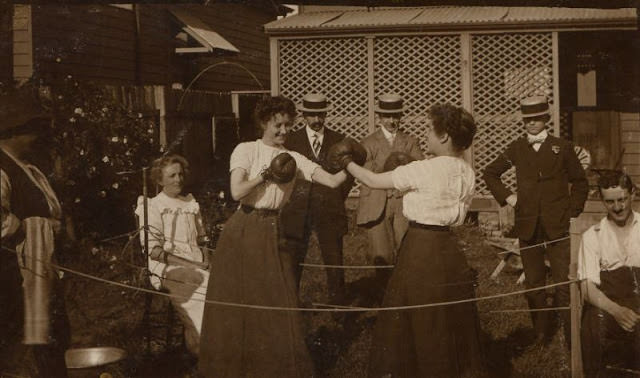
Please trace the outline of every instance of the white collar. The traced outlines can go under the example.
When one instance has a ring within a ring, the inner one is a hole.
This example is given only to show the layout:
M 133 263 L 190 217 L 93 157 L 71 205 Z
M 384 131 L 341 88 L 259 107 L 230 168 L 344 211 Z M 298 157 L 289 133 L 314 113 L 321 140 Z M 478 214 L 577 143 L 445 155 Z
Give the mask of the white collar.
M 384 126 L 380 126 L 381 129 L 386 139 L 389 140 L 393 138 L 397 135 L 397 130 L 396 133 L 392 133 L 387 130 Z

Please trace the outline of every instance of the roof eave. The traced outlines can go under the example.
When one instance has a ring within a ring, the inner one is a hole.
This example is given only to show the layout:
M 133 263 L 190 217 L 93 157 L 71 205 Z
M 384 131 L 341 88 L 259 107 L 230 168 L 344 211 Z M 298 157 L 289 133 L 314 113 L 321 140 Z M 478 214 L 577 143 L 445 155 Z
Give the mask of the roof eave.
M 413 24 L 378 26 L 331 27 L 327 26 L 296 28 L 277 28 L 265 29 L 266 34 L 273 37 L 298 36 L 317 34 L 328 35 L 383 33 L 400 33 L 405 32 L 409 33 L 422 32 L 452 32 L 481 31 L 520 30 L 524 31 L 547 30 L 610 30 L 637 29 L 637 19 L 592 20 L 576 21 L 578 20 L 544 22 L 536 21 L 528 22 L 524 21 L 493 23 L 468 23 L 446 24 Z

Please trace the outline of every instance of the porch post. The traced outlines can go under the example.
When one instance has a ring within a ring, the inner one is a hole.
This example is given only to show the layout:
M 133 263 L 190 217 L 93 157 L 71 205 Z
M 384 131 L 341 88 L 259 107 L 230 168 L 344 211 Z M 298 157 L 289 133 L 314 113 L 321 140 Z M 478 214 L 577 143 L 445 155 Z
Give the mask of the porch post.
M 553 88 L 553 107 L 552 111 L 553 123 L 553 133 L 556 137 L 560 137 L 560 97 L 559 93 L 560 89 L 559 76 L 559 64 L 558 41 L 558 32 L 554 31 L 552 34 L 552 66 Z

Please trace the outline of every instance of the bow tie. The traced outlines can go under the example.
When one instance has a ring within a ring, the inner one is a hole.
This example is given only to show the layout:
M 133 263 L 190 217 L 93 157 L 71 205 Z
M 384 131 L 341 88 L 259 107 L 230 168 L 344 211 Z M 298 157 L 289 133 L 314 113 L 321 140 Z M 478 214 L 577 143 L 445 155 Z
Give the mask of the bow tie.
M 529 135 L 528 133 L 527 138 L 527 140 L 530 145 L 537 144 L 541 144 L 545 141 L 546 137 L 547 136 L 539 134 L 537 135 Z

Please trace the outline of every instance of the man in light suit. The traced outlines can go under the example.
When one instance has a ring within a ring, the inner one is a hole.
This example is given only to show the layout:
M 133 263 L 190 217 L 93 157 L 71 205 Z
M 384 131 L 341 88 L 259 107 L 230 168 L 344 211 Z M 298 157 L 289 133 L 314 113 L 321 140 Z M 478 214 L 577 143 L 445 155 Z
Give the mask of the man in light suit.
M 299 264 L 303 262 L 306 255 L 311 232 L 315 230 L 324 263 L 328 265 L 343 265 L 343 237 L 347 231 L 347 220 L 344 202 L 353 184 L 353 178 L 349 177 L 339 188 L 334 189 L 304 180 L 297 180 L 290 198 L 283 208 L 281 218 L 283 232 L 289 249 L 293 251 L 297 265 L 296 275 L 298 286 L 301 278 L 302 268 Z M 304 118 L 305 126 L 289 135 L 285 143 L 287 149 L 298 152 L 315 162 L 326 168 L 325 164 L 327 152 L 332 145 L 344 139 L 344 135 L 325 126 L 326 114 L 332 108 L 323 94 L 306 94 L 298 107 Z M 344 297 L 344 273 L 343 269 L 326 268 L 329 302 L 338 304 Z
M 402 194 L 394 190 L 371 189 L 363 184 L 360 188 L 360 193 L 357 216 L 357 224 L 366 228 L 369 242 L 369 256 L 373 261 L 374 265 L 385 265 L 394 264 L 396 258 L 395 254 L 408 228 L 408 221 L 402 213 Z M 379 98 L 375 111 L 378 119 L 379 129 L 362 140 L 361 143 L 367 152 L 367 160 L 364 167 L 376 173 L 383 172 L 385 162 L 391 153 L 397 151 L 406 153 L 416 160 L 420 160 L 424 158 L 417 139 L 399 130 L 403 113 L 406 109 L 403 105 L 403 100 L 399 95 L 391 94 L 383 94 Z M 386 282 L 390 274 L 390 269 L 377 269 L 376 274 L 382 288 L 386 287 Z
M 552 275 L 555 282 L 568 281 L 570 246 L 568 238 L 570 217 L 576 217 L 581 213 L 588 194 L 588 182 L 571 142 L 549 134 L 546 129 L 550 116 L 549 104 L 544 96 L 524 98 L 521 102 L 521 112 L 526 134 L 512 142 L 498 157 L 485 168 L 483 179 L 497 202 L 502 206 L 508 205 L 515 208 L 515 221 L 514 232 L 519 239 L 521 248 L 535 246 L 521 250 L 526 288 L 544 287 L 546 279 L 545 252 L 550 262 Z M 532 321 L 537 334 L 536 342 L 544 344 L 550 340 L 552 328 L 551 311 L 531 312 Z M 548 308 L 545 290 L 537 290 L 526 294 L 530 309 Z M 561 285 L 555 289 L 555 306 L 569 306 L 569 285 Z M 501 175 L 512 167 L 516 167 L 517 195 L 501 181 Z M 569 311 L 564 311 L 563 321 L 566 341 L 570 340 L 570 324 Z

